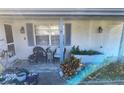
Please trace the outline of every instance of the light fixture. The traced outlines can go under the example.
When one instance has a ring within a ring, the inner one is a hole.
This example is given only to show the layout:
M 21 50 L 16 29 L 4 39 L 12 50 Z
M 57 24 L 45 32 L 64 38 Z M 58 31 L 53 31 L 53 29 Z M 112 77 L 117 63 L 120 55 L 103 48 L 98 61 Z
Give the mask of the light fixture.
M 20 28 L 20 33 L 23 33 L 21 34 L 25 33 L 25 30 L 23 26 Z
M 98 33 L 102 33 L 103 31 L 103 29 L 100 25 L 98 28 Z

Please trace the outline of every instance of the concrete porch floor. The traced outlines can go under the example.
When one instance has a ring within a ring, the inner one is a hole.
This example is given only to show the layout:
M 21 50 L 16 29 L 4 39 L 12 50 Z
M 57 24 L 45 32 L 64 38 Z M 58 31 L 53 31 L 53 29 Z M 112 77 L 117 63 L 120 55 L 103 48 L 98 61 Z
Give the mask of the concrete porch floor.
M 29 64 L 29 62 L 25 60 L 24 61 L 18 62 L 16 62 L 13 66 L 13 68 L 17 68 L 16 67 L 20 68 L 24 68 L 28 70 L 30 72 L 35 72 L 39 73 L 39 81 L 38 85 L 61 85 L 66 84 L 66 81 L 61 78 L 59 74 L 59 63 L 49 63 L 51 62 L 45 63 L 46 62 L 41 63 Z

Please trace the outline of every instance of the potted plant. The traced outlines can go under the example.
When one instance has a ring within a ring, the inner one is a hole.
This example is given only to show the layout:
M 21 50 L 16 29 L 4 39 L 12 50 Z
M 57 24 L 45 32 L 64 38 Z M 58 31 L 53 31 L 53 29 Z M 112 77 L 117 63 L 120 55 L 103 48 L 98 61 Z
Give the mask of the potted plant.
M 104 56 L 103 53 L 100 52 L 95 50 L 81 50 L 78 45 L 77 47 L 75 46 L 73 46 L 70 52 L 72 55 L 75 55 L 73 56 L 81 60 L 81 62 L 86 63 L 99 63 L 103 61 L 104 60 Z

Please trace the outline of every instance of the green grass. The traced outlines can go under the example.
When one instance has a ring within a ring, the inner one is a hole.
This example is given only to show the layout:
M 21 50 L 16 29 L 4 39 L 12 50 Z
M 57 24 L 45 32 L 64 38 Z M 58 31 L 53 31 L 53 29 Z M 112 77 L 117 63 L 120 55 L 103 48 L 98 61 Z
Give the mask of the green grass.
M 124 63 L 112 63 L 102 68 L 88 76 L 85 80 L 87 81 L 92 80 L 124 80 Z

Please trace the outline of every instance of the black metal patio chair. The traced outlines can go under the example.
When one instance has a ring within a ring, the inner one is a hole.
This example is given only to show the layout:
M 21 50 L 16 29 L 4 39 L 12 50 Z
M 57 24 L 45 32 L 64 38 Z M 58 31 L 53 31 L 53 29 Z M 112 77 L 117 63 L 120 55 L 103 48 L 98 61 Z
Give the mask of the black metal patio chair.
M 41 47 L 38 46 L 33 49 L 33 54 L 28 57 L 30 63 L 35 63 L 42 62 L 46 62 L 47 60 L 47 58 L 46 51 Z
M 56 62 L 60 60 L 60 48 L 56 48 L 53 53 L 53 61 Z M 63 55 L 63 59 L 65 59 L 66 49 L 67 48 L 64 48 Z

